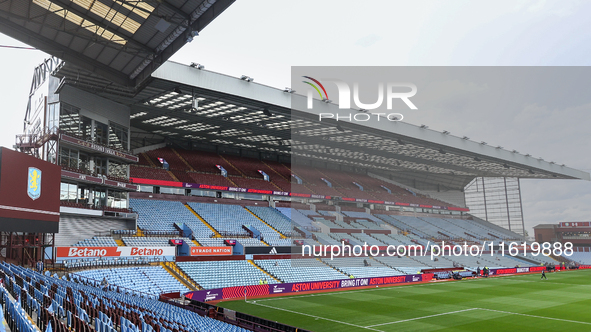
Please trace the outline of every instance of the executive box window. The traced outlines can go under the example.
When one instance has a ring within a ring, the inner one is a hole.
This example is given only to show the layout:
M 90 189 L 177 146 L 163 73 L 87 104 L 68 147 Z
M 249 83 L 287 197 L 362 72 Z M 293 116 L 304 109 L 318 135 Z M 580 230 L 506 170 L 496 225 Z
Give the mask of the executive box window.
M 53 133 L 57 133 L 57 132 L 59 128 L 59 116 L 60 104 L 58 103 L 53 103 L 48 105 L 48 109 L 47 126 L 48 130 Z
M 80 127 L 80 118 L 79 113 L 80 109 L 64 103 L 60 103 L 60 107 L 59 126 L 60 130 L 64 132 L 73 134 L 75 135 L 79 135 Z
M 128 150 L 128 144 L 129 140 L 128 135 L 128 128 L 125 127 L 112 122 L 110 123 L 109 140 L 109 145 L 115 149 L 119 149 Z
M 108 207 L 125 209 L 128 208 L 127 194 L 125 192 L 121 192 L 109 191 L 107 201 L 107 205 Z
M 60 190 L 60 201 L 76 202 L 77 198 L 77 185 L 73 184 L 65 183 L 61 183 Z
M 79 154 L 78 163 L 78 168 L 83 171 L 86 172 L 91 172 L 90 161 L 90 157 L 84 153 L 80 152 Z
M 108 145 L 108 125 L 99 122 L 95 120 L 95 140 L 98 144 L 107 145 Z
M 95 161 L 95 173 L 101 175 L 107 175 L 107 160 L 105 159 L 96 158 Z
M 76 150 L 62 147 L 60 148 L 59 159 L 59 165 L 63 167 L 67 167 L 75 169 L 79 169 L 79 155 L 78 150 Z
M 92 120 L 89 118 L 84 116 L 80 116 L 80 130 L 78 134 L 83 139 L 87 141 L 91 141 L 92 139 Z

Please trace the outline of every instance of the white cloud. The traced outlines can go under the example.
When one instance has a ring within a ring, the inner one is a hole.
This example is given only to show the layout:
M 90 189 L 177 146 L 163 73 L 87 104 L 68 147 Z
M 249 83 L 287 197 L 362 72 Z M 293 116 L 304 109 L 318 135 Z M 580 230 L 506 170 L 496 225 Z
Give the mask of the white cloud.
M 382 37 L 376 34 L 370 34 L 368 35 L 363 37 L 359 39 L 355 42 L 355 44 L 364 48 L 367 48 L 375 44 L 382 39 Z

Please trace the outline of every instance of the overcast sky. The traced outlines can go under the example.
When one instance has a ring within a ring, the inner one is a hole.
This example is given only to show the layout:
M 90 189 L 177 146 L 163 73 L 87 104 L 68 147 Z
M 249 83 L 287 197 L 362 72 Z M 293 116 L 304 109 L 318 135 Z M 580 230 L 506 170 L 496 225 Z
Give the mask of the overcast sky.
M 586 66 L 590 64 L 589 49 L 591 37 L 588 21 L 591 2 L 572 1 L 458 1 L 315 1 L 309 0 L 290 2 L 266 0 L 238 0 L 189 44 L 173 56 L 172 60 L 183 63 L 197 62 L 205 65 L 207 69 L 235 76 L 249 75 L 257 82 L 281 88 L 288 86 L 290 81 L 290 67 L 295 65 L 400 66 L 410 65 L 465 66 L 533 66 Z M 529 105 L 510 118 L 490 116 L 489 112 L 475 109 L 462 113 L 466 121 L 448 120 L 443 115 L 434 121 L 420 120 L 435 130 L 449 130 L 456 134 L 527 153 L 589 172 L 591 167 L 589 124 L 591 113 L 585 105 L 567 109 Z M 532 225 L 565 221 L 591 220 L 591 183 L 586 181 L 551 180 L 546 181 L 522 180 L 526 227 L 531 232 Z M 0 123 L 0 146 L 13 147 L 15 135 L 21 133 L 33 69 L 47 56 L 43 52 L 0 48 L 0 56 L 3 61 L 0 94 L 3 102 L 2 119 Z M 0 45 L 26 46 L 8 37 L 0 34 Z

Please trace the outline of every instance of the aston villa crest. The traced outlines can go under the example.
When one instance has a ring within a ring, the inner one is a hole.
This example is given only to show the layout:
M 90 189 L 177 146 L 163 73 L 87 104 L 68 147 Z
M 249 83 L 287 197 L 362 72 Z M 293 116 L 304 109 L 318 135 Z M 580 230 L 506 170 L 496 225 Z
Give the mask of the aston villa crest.
M 39 198 L 41 194 L 41 181 L 42 171 L 37 168 L 33 167 L 29 167 L 28 172 L 28 190 L 27 192 L 29 197 L 33 200 L 35 200 Z

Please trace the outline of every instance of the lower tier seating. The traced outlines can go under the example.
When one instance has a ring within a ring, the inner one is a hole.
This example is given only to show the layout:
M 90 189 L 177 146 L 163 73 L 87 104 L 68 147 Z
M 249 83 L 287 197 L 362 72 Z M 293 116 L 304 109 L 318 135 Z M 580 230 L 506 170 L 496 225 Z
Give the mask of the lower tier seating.
M 258 285 L 260 280 L 266 280 L 270 284 L 277 283 L 275 280 L 255 266 L 245 260 L 231 260 L 229 261 L 214 261 L 192 262 L 179 262 L 177 264 L 184 272 L 204 289 L 208 289 L 247 285 Z
M 70 278 L 70 281 L 40 274 L 22 267 L 0 262 L 0 269 L 6 275 L 4 287 L 8 289 L 15 284 L 15 277 L 30 281 L 30 285 L 38 291 L 30 295 L 39 298 L 35 294 L 44 294 L 50 292 L 51 296 L 63 304 L 56 303 L 56 310 L 49 311 L 41 307 L 45 314 L 53 318 L 56 311 L 66 312 L 63 308 L 65 300 L 78 312 L 82 311 L 81 305 L 85 307 L 86 314 L 90 316 L 94 312 L 105 317 L 110 317 L 116 314 L 114 322 L 109 318 L 104 319 L 107 325 L 101 325 L 101 331 L 118 331 L 111 326 L 118 326 L 122 318 L 128 320 L 128 327 L 135 331 L 141 331 L 140 316 L 146 326 L 150 326 L 152 330 L 187 332 L 247 332 L 247 330 L 213 319 L 201 316 L 196 313 L 157 300 L 157 296 L 143 297 L 115 292 L 116 287 L 111 286 L 110 290 L 104 291 L 99 288 L 101 282 L 91 282 L 81 278 Z M 64 322 L 55 318 L 52 322 L 52 331 L 64 331 L 68 330 Z M 43 331 L 50 330 L 40 325 L 39 330 Z M 72 297 L 66 296 L 66 291 L 71 292 Z M 84 329 L 91 330 L 89 325 L 85 325 Z M 61 301 L 56 295 L 60 295 Z
M 162 293 L 177 292 L 185 293 L 190 290 L 176 279 L 163 268 L 159 266 L 145 266 L 143 267 L 117 268 L 102 269 L 83 271 L 76 273 L 80 276 L 102 282 L 104 278 L 108 281 L 109 285 L 113 285 L 140 292 L 157 295 Z
M 338 271 L 315 259 L 280 259 L 276 260 L 257 260 L 255 263 L 283 282 L 289 283 L 315 281 L 347 279 L 348 276 Z

